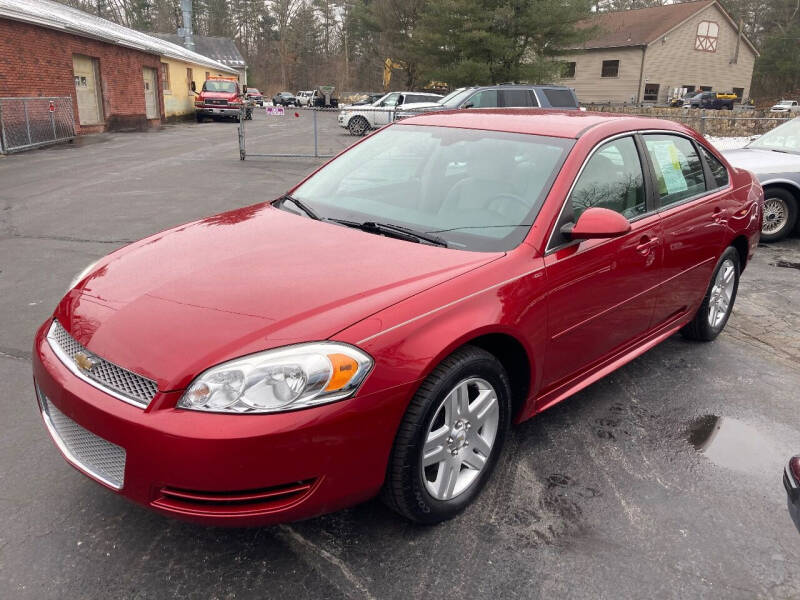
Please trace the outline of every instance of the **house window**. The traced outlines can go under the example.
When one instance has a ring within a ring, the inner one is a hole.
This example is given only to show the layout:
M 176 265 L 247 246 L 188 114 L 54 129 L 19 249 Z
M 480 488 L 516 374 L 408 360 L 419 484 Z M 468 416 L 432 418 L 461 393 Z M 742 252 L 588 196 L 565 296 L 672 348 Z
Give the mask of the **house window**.
M 699 86 L 699 90 L 702 92 L 712 91 L 712 86 Z
M 695 91 L 695 86 L 693 85 L 687 85 L 685 84 L 680 86 L 681 88 L 685 88 L 687 94 Z
M 618 77 L 619 65 L 619 60 L 606 60 L 602 62 L 601 77 Z
M 187 83 L 187 87 L 191 92 L 191 87 L 193 80 L 193 71 L 190 67 L 186 69 Z
M 208 80 L 210 75 L 209 72 L 205 72 L 205 80 Z
M 738 100 L 742 101 L 743 98 L 744 88 L 740 87 L 733 87 L 732 92 L 736 95 Z
M 716 52 L 719 31 L 719 27 L 717 23 L 712 21 L 703 21 L 698 24 L 695 46 L 695 49 L 708 52 Z
M 658 96 L 660 84 L 653 84 L 649 83 L 645 85 L 643 97 L 644 101 L 650 101 L 655 102 L 658 100 Z
M 164 91 L 168 91 L 171 89 L 170 84 L 170 80 L 169 65 L 166 63 L 161 63 L 162 81 L 162 88 Z
M 574 78 L 576 70 L 576 62 L 562 62 L 562 78 Z

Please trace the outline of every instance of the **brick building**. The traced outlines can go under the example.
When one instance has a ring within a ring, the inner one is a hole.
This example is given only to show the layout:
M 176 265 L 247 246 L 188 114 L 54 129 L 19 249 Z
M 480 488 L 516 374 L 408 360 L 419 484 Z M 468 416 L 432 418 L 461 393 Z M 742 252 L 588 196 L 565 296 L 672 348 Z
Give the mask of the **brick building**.
M 47 0 L 0 0 L 0 97 L 29 97 L 68 96 L 72 98 L 76 130 L 80 133 L 127 129 L 141 129 L 160 124 L 165 117 L 163 89 L 162 57 L 177 60 L 210 70 L 232 73 L 228 67 L 184 48 L 113 23 L 90 14 Z

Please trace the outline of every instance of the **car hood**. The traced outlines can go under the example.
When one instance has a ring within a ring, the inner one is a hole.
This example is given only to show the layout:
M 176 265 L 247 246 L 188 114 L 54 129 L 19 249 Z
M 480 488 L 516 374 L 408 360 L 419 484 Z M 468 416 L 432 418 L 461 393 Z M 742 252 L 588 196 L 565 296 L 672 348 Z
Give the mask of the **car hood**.
M 266 205 L 256 205 L 172 229 L 126 247 L 101 260 L 91 274 L 65 296 L 54 315 L 80 343 L 102 358 L 157 381 L 161 390 L 183 389 L 197 373 L 223 361 L 261 350 L 302 342 L 327 339 L 348 326 L 410 296 L 487 263 L 503 255 L 456 250 L 393 239 L 293 215 Z
M 795 171 L 800 171 L 800 154 L 794 154 L 754 148 L 743 148 L 733 150 L 723 151 L 723 156 L 735 167 L 749 170 L 758 176 L 762 175 Z

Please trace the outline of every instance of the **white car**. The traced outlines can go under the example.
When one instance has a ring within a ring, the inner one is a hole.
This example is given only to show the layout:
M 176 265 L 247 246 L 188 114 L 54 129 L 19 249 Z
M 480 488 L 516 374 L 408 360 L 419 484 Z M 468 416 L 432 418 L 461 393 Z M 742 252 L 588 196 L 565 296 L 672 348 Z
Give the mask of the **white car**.
M 367 106 L 349 107 L 341 111 L 338 117 L 338 122 L 340 126 L 349 130 L 352 135 L 360 136 L 365 134 L 371 129 L 375 129 L 386 125 L 394 120 L 394 114 L 398 107 L 415 106 L 419 104 L 435 104 L 443 96 L 436 94 L 421 92 L 390 92 L 372 104 Z
M 796 112 L 800 111 L 800 106 L 797 101 L 789 100 L 781 100 L 780 102 L 770 108 L 770 112 L 775 113 L 781 113 Z
M 313 95 L 313 90 L 309 91 L 297 91 L 296 98 L 300 106 L 308 106 L 311 99 Z

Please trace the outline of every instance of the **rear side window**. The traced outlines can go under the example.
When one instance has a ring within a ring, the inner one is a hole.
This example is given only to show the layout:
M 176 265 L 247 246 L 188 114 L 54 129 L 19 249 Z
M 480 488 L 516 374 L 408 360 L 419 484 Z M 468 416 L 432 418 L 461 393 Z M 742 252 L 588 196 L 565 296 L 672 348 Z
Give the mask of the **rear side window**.
M 706 191 L 706 187 L 702 163 L 692 143 L 687 139 L 679 136 L 658 134 L 644 136 L 645 143 L 653 168 L 656 181 L 656 188 L 662 207 L 677 203 Z
M 712 154 L 708 150 L 701 146 L 700 145 L 700 150 L 704 157 L 712 174 L 713 182 L 709 182 L 708 189 L 714 189 L 727 186 L 729 182 L 729 178 L 727 170 L 723 164 Z
M 551 88 L 545 88 L 543 92 L 550 105 L 555 108 L 577 108 L 577 104 L 575 96 L 570 90 Z
M 570 196 L 570 200 L 574 222 L 589 207 L 599 207 L 613 210 L 631 219 L 647 212 L 643 174 L 641 163 L 633 138 L 626 137 L 607 142 L 595 152 L 586 164 Z
M 500 91 L 500 106 L 505 107 L 531 107 L 535 106 L 531 91 L 526 89 L 517 89 L 511 90 L 507 89 Z

